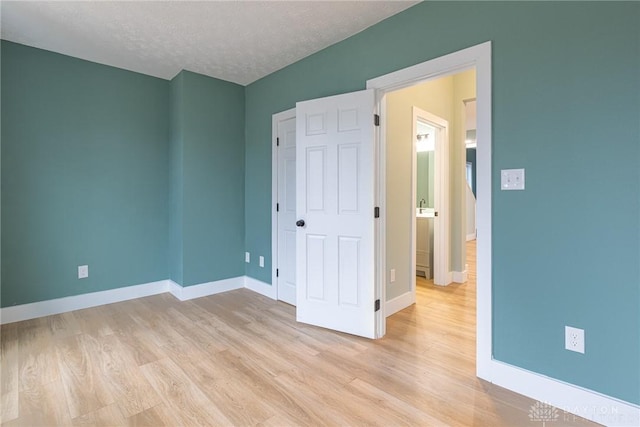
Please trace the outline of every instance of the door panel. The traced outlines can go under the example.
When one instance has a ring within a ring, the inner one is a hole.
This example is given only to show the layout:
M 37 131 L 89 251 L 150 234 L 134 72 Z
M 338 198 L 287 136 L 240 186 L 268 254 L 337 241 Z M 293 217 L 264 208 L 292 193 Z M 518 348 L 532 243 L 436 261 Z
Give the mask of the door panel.
M 369 90 L 298 103 L 296 107 L 297 127 L 297 218 L 305 221 L 305 226 L 297 228 L 297 317 L 298 321 L 367 337 L 374 338 L 375 329 L 374 302 L 375 297 L 374 250 L 374 162 L 373 118 L 374 93 Z
M 324 212 L 325 208 L 325 169 L 326 147 L 306 148 L 307 156 L 306 162 L 307 178 L 306 198 L 308 211 Z
M 339 237 L 338 253 L 339 265 L 339 278 L 338 282 L 339 290 L 339 305 L 347 304 L 355 306 L 359 306 L 359 296 L 362 284 L 359 277 L 360 261 L 360 239 L 349 237 Z
M 279 205 L 278 218 L 278 273 L 277 281 L 278 299 L 293 305 L 296 305 L 296 228 L 295 224 L 296 218 L 296 118 L 292 118 L 278 122 L 277 134 L 280 142 L 278 148 L 278 201 Z

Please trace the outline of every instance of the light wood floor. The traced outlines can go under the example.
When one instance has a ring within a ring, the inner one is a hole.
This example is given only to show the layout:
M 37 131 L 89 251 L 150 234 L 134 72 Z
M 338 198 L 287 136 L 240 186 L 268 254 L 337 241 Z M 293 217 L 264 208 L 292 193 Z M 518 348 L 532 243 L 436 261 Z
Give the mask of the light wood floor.
M 425 280 L 419 280 L 417 304 L 389 318 L 386 338 L 372 341 L 296 323 L 294 308 L 243 289 L 181 303 L 167 294 L 5 325 L 1 329 L 1 426 L 102 425 L 192 426 L 199 425 L 275 426 L 310 425 L 538 426 L 527 417 L 533 401 L 475 378 L 475 265 L 472 261 L 469 283 L 440 288 Z M 562 411 L 554 426 L 589 424 Z M 470 255 L 475 253 L 475 245 L 469 244 Z

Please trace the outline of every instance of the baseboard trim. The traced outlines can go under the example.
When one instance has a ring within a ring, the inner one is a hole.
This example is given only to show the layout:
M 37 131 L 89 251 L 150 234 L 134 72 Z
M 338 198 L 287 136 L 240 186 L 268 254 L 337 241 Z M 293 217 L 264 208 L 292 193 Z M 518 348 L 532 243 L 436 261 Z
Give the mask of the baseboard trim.
M 137 285 L 124 287 L 55 299 L 19 305 L 0 309 L 0 324 L 5 324 L 73 311 L 143 297 L 160 294 L 169 291 L 170 284 L 168 279 L 160 281 Z
M 466 269 L 462 271 L 453 271 L 452 274 L 452 281 L 456 283 L 465 283 L 468 279 L 468 272 Z
M 170 287 L 169 291 L 178 299 L 182 301 L 203 297 L 232 290 L 243 288 L 245 287 L 244 276 L 240 276 L 232 278 L 226 279 L 189 286 L 181 286 L 170 280 Z
M 465 235 L 467 236 L 466 237 L 466 241 L 469 241 L 476 240 L 476 232 Z
M 386 318 L 410 306 L 415 303 L 415 292 L 410 291 L 401 295 L 390 300 L 385 303 L 385 312 Z
M 277 297 L 277 292 L 276 287 L 272 285 L 258 280 L 254 278 L 248 276 L 244 276 L 244 287 L 252 291 L 267 297 L 276 301 Z
M 495 360 L 490 361 L 485 372 L 478 372 L 479 377 L 505 388 L 559 408 L 565 414 L 559 413 L 559 420 L 565 420 L 573 414 L 607 426 L 634 427 L 640 425 L 640 406 L 626 402 L 574 385 L 520 368 Z
M 171 280 L 165 280 L 143 284 L 124 287 L 72 296 L 37 302 L 8 307 L 0 308 L 0 324 L 5 324 L 42 317 L 124 301 L 168 292 L 181 301 L 202 297 L 245 287 L 245 276 L 238 277 L 184 287 L 177 284 Z

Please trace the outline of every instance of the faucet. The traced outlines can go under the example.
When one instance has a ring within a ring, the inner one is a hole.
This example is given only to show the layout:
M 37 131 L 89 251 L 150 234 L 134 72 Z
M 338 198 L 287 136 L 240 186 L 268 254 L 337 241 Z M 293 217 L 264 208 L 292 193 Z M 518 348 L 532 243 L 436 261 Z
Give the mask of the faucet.
M 423 203 L 426 203 L 425 199 L 423 197 L 419 202 L 419 213 L 423 213 Z

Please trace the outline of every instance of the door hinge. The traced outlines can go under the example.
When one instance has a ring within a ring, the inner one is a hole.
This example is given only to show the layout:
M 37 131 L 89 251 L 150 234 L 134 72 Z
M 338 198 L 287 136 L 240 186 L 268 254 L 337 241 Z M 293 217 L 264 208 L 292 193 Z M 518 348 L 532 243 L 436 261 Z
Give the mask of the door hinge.
M 276 211 L 279 212 L 279 203 L 277 203 L 276 206 Z
M 376 299 L 378 300 L 375 300 L 375 307 L 374 312 L 376 312 L 380 310 L 380 299 Z
M 376 126 L 380 126 L 380 116 L 378 114 L 374 114 L 374 125 Z
M 276 140 L 276 145 L 279 146 L 279 137 L 277 137 Z
M 276 277 L 279 277 L 279 269 L 276 269 Z
M 380 208 L 378 207 L 374 207 L 374 218 L 379 218 L 380 216 Z

